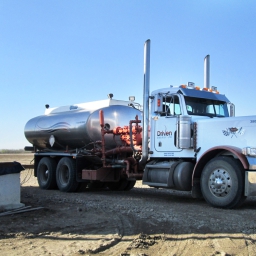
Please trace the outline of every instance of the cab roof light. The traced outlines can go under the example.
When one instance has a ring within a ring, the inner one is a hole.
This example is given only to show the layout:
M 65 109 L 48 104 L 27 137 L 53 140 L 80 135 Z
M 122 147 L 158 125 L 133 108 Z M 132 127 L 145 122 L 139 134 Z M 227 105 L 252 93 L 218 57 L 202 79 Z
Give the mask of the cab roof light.
M 193 89 L 195 89 L 195 83 L 193 82 L 188 82 L 187 87 Z
M 129 101 L 135 101 L 135 96 L 129 96 Z
M 209 88 L 203 87 L 202 90 L 199 86 L 195 86 L 195 83 L 191 82 L 188 82 L 188 85 L 183 84 L 178 87 L 188 89 L 193 89 L 201 91 L 205 91 L 214 93 L 219 94 L 219 91 L 218 91 L 216 86 L 211 86 L 211 88 Z
M 218 91 L 216 86 L 211 86 L 211 92 L 218 94 L 219 94 L 219 91 Z
M 193 89 L 197 88 L 195 86 L 195 83 L 191 82 L 188 82 L 187 85 L 183 84 L 178 87 L 182 88 Z

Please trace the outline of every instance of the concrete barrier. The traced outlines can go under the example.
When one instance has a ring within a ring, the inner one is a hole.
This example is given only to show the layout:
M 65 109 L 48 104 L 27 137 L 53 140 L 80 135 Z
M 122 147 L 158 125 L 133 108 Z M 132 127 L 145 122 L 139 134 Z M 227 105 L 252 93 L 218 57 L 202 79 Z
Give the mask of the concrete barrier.
M 9 210 L 19 208 L 24 206 L 24 204 L 20 203 L 20 171 L 24 170 L 20 163 L 16 162 L 8 162 L 4 163 L 0 163 L 0 211 Z

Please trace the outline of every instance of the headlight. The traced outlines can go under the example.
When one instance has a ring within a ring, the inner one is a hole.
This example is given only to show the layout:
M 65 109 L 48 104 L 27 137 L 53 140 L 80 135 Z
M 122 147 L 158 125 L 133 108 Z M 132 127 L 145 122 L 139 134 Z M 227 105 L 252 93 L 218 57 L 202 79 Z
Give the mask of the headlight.
M 254 156 L 256 157 L 256 148 L 247 147 L 242 149 L 242 153 L 245 155 Z

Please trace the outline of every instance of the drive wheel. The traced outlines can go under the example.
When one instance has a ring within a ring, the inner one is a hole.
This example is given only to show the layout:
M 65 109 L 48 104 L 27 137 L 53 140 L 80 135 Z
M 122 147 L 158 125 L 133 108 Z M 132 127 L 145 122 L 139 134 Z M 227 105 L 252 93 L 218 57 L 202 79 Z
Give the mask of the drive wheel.
M 49 189 L 55 189 L 57 188 L 56 179 L 56 169 L 57 165 L 54 159 L 53 159 L 49 157 L 43 157 L 39 162 L 37 169 L 37 178 L 39 186 L 42 189 L 48 190 Z
M 76 180 L 76 172 L 75 161 L 72 159 L 68 157 L 63 157 L 59 162 L 57 166 L 56 177 L 57 185 L 60 191 L 67 192 L 73 192 L 77 190 L 79 184 Z
M 228 157 L 221 156 L 213 159 L 204 167 L 201 177 L 201 188 L 203 196 L 207 202 L 211 205 L 215 207 L 226 208 L 232 208 L 237 207 L 242 204 L 246 197 L 244 195 L 244 171 L 243 167 L 240 162 L 232 158 Z

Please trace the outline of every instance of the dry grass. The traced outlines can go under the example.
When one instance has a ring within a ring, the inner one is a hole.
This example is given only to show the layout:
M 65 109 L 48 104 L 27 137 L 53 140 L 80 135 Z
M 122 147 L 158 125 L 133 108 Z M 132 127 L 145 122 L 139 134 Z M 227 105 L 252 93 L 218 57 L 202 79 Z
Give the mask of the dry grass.
M 34 157 L 32 153 L 26 153 L 24 154 L 0 154 L 0 162 L 11 162 L 15 161 L 21 163 L 23 165 L 33 164 L 33 159 Z

